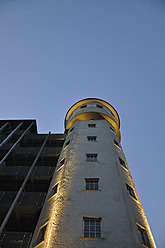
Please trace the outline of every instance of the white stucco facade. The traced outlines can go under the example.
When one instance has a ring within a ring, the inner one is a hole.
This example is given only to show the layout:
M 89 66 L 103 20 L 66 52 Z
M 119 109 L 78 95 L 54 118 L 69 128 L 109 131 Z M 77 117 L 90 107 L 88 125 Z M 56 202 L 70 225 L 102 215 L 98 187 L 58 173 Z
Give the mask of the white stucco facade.
M 61 153 L 59 159 L 55 173 L 51 183 L 45 203 L 38 222 L 34 236 L 30 247 L 59 248 L 125 248 L 156 247 L 136 189 L 126 160 L 120 144 L 120 123 L 118 115 L 114 108 L 104 101 L 97 99 L 84 99 L 71 107 L 66 116 L 65 125 L 67 133 L 66 139 Z M 89 190 L 88 183 L 91 187 Z M 39 238 L 43 235 L 42 239 Z

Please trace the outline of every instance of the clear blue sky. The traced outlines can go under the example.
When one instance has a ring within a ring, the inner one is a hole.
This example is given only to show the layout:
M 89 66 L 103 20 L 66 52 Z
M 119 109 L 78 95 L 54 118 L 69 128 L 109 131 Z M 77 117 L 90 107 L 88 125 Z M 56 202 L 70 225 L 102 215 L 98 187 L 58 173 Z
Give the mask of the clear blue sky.
M 121 125 L 122 145 L 147 217 L 158 248 L 165 248 L 165 165 L 164 138 L 165 115 L 164 111 L 165 103 L 164 97 L 165 87 L 165 0 L 155 0 L 27 0 L 0 0 L 0 81 L 1 85 L 0 114 L 0 119 L 31 118 L 37 119 L 39 132 L 64 132 L 63 123 L 64 117 L 69 107 L 80 99 L 88 97 L 97 97 L 106 100 L 116 108 L 121 118 Z

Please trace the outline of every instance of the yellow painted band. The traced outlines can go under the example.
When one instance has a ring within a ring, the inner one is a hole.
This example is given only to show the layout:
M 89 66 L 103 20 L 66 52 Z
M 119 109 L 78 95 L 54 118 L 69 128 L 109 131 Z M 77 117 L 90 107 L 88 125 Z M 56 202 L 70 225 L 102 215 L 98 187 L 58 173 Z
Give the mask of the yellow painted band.
M 83 113 L 76 116 L 67 124 L 66 129 L 67 130 L 78 120 L 89 120 L 93 119 L 94 120 L 105 119 L 114 127 L 120 142 L 121 138 L 120 131 L 118 126 L 111 118 L 106 115 L 96 112 L 85 112 L 87 113 Z
M 114 114 L 116 122 L 117 122 L 119 129 L 120 127 L 120 121 L 117 111 L 107 102 L 103 100 L 95 98 L 86 98 L 88 99 L 84 99 L 79 101 L 72 106 L 68 111 L 65 118 L 65 125 L 66 123 L 66 122 L 71 114 L 75 109 L 83 104 L 91 102 L 97 102 L 103 104 L 105 106 Z

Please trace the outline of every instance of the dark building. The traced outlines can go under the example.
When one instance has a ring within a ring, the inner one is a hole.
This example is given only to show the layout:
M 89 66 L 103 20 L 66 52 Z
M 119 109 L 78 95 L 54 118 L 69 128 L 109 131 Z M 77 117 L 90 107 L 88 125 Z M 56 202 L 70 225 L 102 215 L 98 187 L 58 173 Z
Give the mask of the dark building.
M 37 134 L 36 120 L 1 120 L 0 123 L 0 219 L 1 225 L 0 248 L 28 248 L 32 237 L 49 187 L 57 162 L 60 153 L 62 148 L 65 137 L 65 134 Z

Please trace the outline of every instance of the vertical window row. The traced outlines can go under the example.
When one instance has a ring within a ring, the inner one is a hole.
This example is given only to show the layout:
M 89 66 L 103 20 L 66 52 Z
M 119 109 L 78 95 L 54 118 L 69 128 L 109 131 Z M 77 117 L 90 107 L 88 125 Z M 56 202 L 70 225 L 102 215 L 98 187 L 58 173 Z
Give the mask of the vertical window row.
M 139 237 L 141 244 L 145 245 L 146 247 L 151 248 L 148 238 L 147 233 L 144 227 L 143 227 L 138 224 L 137 225 L 139 236 Z M 134 199 L 137 200 L 134 189 L 128 184 L 126 182 L 126 188 L 129 195 L 130 196 Z M 127 167 L 124 161 L 124 160 L 119 157 L 119 159 L 120 165 L 126 169 L 127 169 Z M 117 148 L 121 149 L 119 144 L 114 138 L 114 145 L 118 147 Z M 110 130 L 114 132 L 114 131 L 110 126 Z
M 83 220 L 83 237 L 86 238 L 101 238 L 101 218 L 99 217 L 84 217 Z M 85 186 L 85 190 L 99 190 L 99 178 L 86 178 L 85 181 L 86 185 Z M 87 161 L 89 162 L 93 162 L 97 161 L 98 154 L 93 154 L 86 154 Z M 88 141 L 96 141 L 97 137 L 98 136 L 87 136 Z M 96 128 L 96 124 L 92 123 L 93 124 L 88 124 L 88 128 Z M 102 108 L 101 104 L 96 107 Z

